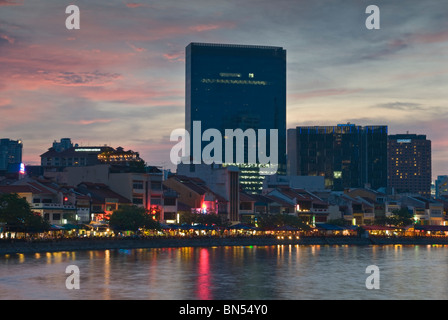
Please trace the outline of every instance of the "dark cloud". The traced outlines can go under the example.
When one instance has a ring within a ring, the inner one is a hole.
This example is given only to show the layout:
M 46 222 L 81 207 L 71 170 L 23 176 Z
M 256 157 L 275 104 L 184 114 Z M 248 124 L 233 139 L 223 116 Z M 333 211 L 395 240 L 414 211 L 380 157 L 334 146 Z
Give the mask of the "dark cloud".
M 395 102 L 378 104 L 373 107 L 377 108 L 381 108 L 393 110 L 410 111 L 416 111 L 423 110 L 427 109 L 421 104 L 408 102 Z
M 46 79 L 56 84 L 63 85 L 82 85 L 93 86 L 104 85 L 112 81 L 119 79 L 121 75 L 117 73 L 111 73 L 95 71 L 91 72 L 72 72 L 63 71 L 55 73 L 46 73 Z

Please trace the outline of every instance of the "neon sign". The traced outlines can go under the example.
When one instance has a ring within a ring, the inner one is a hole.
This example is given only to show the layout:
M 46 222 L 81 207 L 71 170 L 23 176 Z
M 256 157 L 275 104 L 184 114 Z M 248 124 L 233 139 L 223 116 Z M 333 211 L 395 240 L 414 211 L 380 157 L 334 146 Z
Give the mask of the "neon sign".
M 25 174 L 25 165 L 22 163 L 20 163 L 19 173 L 21 174 Z

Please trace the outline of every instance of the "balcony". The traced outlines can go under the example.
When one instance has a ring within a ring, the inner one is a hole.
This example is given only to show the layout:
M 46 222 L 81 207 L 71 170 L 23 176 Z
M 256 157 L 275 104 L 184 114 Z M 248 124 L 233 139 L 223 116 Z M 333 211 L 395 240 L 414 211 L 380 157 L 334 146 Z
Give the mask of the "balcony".
M 320 214 L 329 214 L 329 209 L 325 208 L 311 208 L 309 212 L 309 213 Z
M 77 209 L 76 206 L 72 205 L 66 205 L 55 203 L 33 203 L 31 206 L 32 209 L 54 209 L 71 210 L 75 210 Z
M 442 210 L 430 210 L 430 217 L 433 218 L 441 218 L 443 217 L 443 213 Z
M 375 216 L 374 212 L 364 212 L 364 218 L 367 219 L 371 219 L 375 218 Z

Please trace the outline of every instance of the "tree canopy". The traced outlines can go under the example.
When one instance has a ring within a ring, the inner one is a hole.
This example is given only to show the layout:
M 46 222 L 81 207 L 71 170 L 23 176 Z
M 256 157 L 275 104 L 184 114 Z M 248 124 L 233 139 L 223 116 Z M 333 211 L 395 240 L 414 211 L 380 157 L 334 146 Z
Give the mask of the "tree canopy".
M 12 231 L 30 233 L 42 232 L 49 230 L 49 223 L 38 213 L 32 211 L 31 208 L 26 199 L 22 198 L 16 194 L 2 194 L 0 197 L 0 220 L 5 226 L 5 230 Z
M 189 213 L 185 213 L 180 216 L 180 222 L 181 224 L 185 223 L 188 224 L 197 223 L 201 224 L 210 225 L 214 224 L 215 225 L 222 226 L 223 224 L 220 217 L 216 214 L 207 214 Z
M 287 214 L 261 214 L 258 219 L 258 225 L 263 228 L 272 228 L 285 226 L 289 226 L 303 229 L 307 231 L 310 227 L 303 222 L 298 216 Z
M 392 215 L 388 217 L 384 217 L 377 219 L 376 218 L 376 223 L 382 225 L 404 226 L 406 226 L 414 223 L 413 216 L 413 214 L 409 212 L 407 208 L 403 208 L 396 210 L 392 211 Z
M 111 214 L 109 222 L 110 227 L 115 230 L 122 231 L 133 231 L 135 232 L 141 228 L 148 229 L 160 229 L 160 225 L 157 221 L 153 220 L 151 216 L 145 208 L 134 205 L 128 205 L 124 206 L 121 206 Z

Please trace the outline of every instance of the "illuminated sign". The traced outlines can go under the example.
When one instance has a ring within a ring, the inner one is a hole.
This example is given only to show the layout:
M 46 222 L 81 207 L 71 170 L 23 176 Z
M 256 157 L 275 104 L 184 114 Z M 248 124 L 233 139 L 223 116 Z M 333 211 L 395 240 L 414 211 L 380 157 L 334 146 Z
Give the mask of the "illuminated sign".
M 25 174 L 25 165 L 22 163 L 20 163 L 20 167 L 19 172 L 21 174 Z
M 97 148 L 78 148 L 74 150 L 76 151 L 74 152 L 101 152 L 101 149 Z
M 338 127 L 354 127 L 355 125 L 356 124 L 351 124 L 347 123 L 349 124 L 337 124 Z
M 411 139 L 397 139 L 397 143 L 411 143 Z

